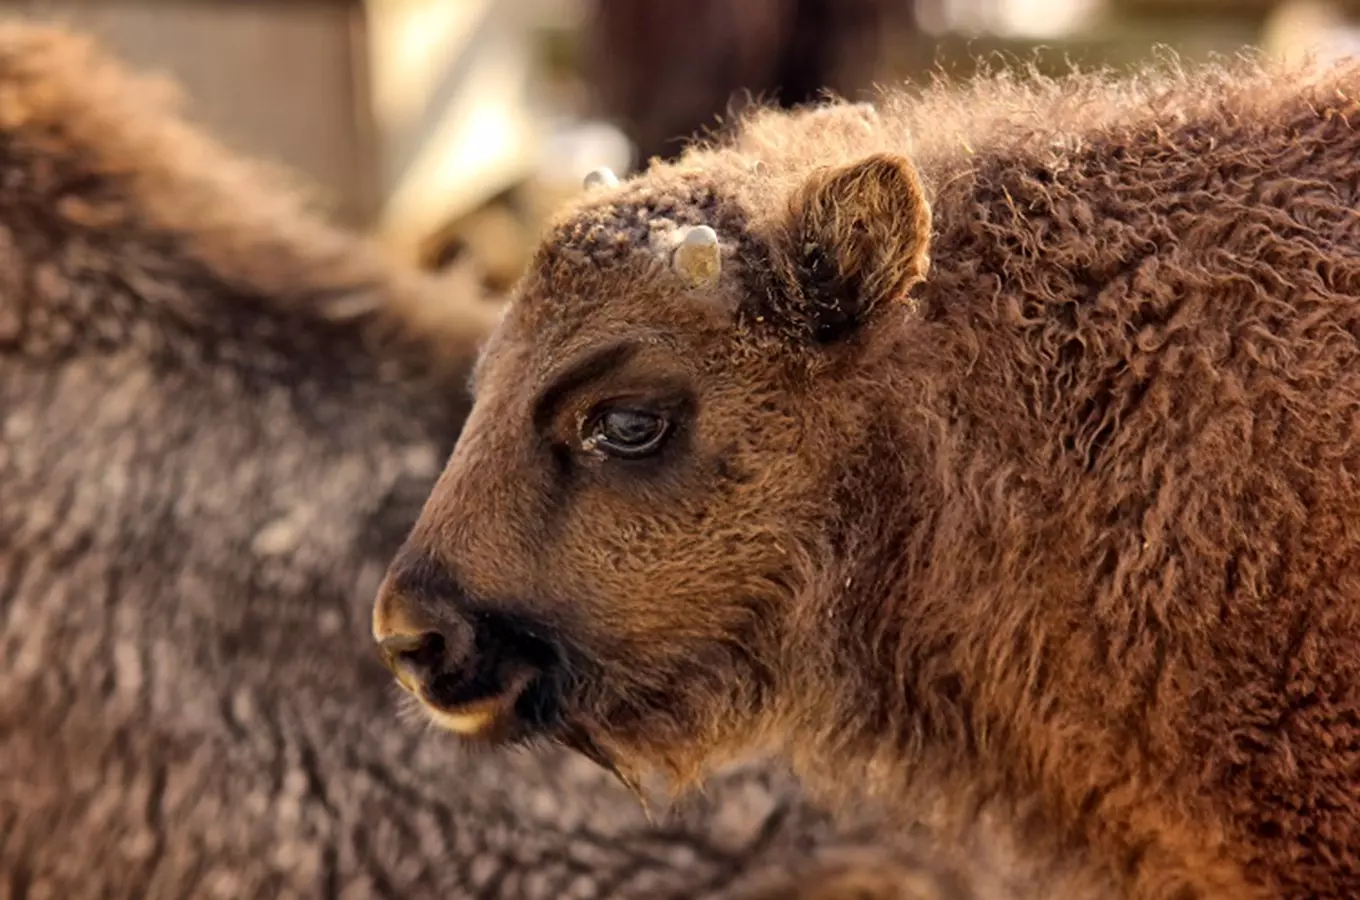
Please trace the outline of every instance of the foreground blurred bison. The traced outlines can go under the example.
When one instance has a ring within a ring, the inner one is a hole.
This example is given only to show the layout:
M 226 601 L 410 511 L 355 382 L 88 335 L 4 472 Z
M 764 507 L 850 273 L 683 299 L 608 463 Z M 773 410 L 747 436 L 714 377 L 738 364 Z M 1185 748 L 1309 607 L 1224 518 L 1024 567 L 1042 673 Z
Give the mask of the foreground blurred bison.
M 469 758 L 393 720 L 390 678 L 368 649 L 369 605 L 387 561 L 413 523 L 466 414 L 466 375 L 489 320 L 472 302 L 442 303 L 425 282 L 387 266 L 366 247 L 305 215 L 287 186 L 229 155 L 179 122 L 154 83 L 130 77 L 82 41 L 52 30 L 0 27 L 0 898 L 44 898 L 403 898 L 407 900 L 714 897 L 747 884 L 738 875 L 834 845 L 824 823 L 778 778 L 755 770 L 732 775 L 694 816 L 651 827 L 627 792 L 569 753 Z M 900 862 L 931 884 L 929 866 Z M 812 860 L 828 884 L 839 876 Z
M 656 769 L 681 784 L 748 752 L 778 750 L 832 797 L 890 796 L 904 821 L 926 812 L 942 826 L 1002 821 L 1033 858 L 1074 861 L 1125 898 L 1360 897 L 1360 107 L 1360 69 L 1279 71 L 1243 66 L 1023 83 L 1000 77 L 863 106 L 753 115 L 735 137 L 617 186 L 609 177 L 554 225 L 477 368 L 475 404 L 460 442 L 378 596 L 373 629 L 398 677 L 440 723 L 473 739 L 517 741 L 541 736 L 581 750 L 628 779 Z

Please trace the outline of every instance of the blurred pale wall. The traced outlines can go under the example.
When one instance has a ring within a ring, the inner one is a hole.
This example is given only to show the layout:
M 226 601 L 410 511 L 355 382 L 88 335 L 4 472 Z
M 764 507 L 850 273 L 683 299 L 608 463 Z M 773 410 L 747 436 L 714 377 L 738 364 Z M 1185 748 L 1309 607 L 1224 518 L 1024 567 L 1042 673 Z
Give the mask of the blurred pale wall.
M 412 259 L 420 258 L 425 240 L 450 220 L 520 182 L 534 169 L 542 133 L 542 112 L 532 102 L 536 59 L 531 34 L 542 0 L 368 0 L 366 6 L 373 121 L 379 143 L 380 190 L 385 200 L 376 227 L 393 249 Z
M 179 0 L 0 0 L 0 13 L 59 20 L 101 38 L 111 50 L 134 65 L 171 75 L 188 93 L 187 114 L 235 149 L 282 163 L 304 174 L 316 184 L 338 219 L 353 224 L 368 223 L 379 204 L 375 140 L 370 119 L 362 4 L 356 0 Z
M 345 224 L 378 232 L 399 254 L 416 260 L 423 241 L 448 221 L 525 178 L 538 151 L 537 116 L 528 101 L 534 59 L 528 36 L 532 21 L 543 14 L 544 0 L 0 0 L 0 13 L 56 21 L 91 34 L 133 66 L 170 75 L 187 93 L 186 114 L 236 150 L 283 164 L 309 180 L 333 216 Z

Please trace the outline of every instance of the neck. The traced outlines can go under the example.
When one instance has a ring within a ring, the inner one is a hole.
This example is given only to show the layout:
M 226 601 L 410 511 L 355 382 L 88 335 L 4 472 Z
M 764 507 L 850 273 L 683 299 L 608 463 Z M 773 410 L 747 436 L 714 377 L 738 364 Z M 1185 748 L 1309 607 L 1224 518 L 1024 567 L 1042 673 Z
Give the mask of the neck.
M 915 811 L 921 808 L 921 795 L 953 782 L 975 784 L 981 731 L 992 726 L 980 721 L 972 703 L 977 669 L 958 598 L 958 585 L 946 586 L 941 563 L 963 547 L 951 524 L 957 513 L 944 503 L 947 462 L 940 447 L 944 422 L 922 414 L 925 402 L 904 403 L 902 397 L 922 397 L 923 387 L 881 376 L 851 388 L 864 415 L 862 444 L 841 456 L 854 461 L 835 470 L 828 514 L 818 523 L 826 532 L 806 555 L 817 569 L 806 578 L 807 601 L 793 604 L 805 618 L 791 629 L 799 637 L 789 649 L 799 660 L 786 668 L 807 680 L 787 693 L 801 700 L 788 719 L 799 724 L 791 738 L 797 769 L 814 782 L 820 773 L 834 772 L 833 794 L 847 784 L 858 800 L 864 795 L 892 796 L 891 806 Z M 913 371 L 885 360 L 883 370 Z M 858 777 L 845 776 L 847 764 L 859 767 Z M 835 630 L 835 640 L 827 641 L 828 622 Z M 810 732 L 806 723 L 821 723 Z
M 797 614 L 785 670 L 799 680 L 784 695 L 796 698 L 777 726 L 796 771 L 819 798 L 842 810 L 861 809 L 866 801 L 883 802 L 887 816 L 903 826 L 926 826 L 945 842 L 966 847 L 981 828 L 1000 828 L 1036 866 L 1035 878 L 1047 884 L 1054 860 L 1106 859 L 1108 834 L 1087 835 L 1081 787 L 1120 772 L 1114 760 L 1080 739 L 1079 727 L 1093 718 L 1091 708 L 1075 704 L 1070 686 L 1089 676 L 1072 666 L 1070 624 L 1061 616 L 1047 616 L 1055 598 L 1073 593 L 1060 517 L 1044 517 L 1045 498 L 1027 495 L 1023 474 L 1009 464 L 1015 445 L 979 438 L 975 428 L 950 416 L 959 380 L 952 374 L 927 384 L 920 365 L 895 364 L 874 390 L 853 386 L 856 405 L 870 418 L 862 445 L 841 456 L 855 461 L 831 478 L 831 507 L 818 524 L 826 533 L 805 556 L 814 561 Z M 1025 528 L 1006 531 L 1023 503 Z M 1052 734 L 1066 735 L 1065 757 L 1056 754 Z

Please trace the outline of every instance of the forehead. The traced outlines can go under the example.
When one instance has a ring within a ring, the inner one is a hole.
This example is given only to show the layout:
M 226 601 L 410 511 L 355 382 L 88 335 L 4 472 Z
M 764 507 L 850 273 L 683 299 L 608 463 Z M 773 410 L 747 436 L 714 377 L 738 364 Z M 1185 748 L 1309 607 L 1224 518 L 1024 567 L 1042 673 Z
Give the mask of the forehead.
M 754 251 L 743 214 L 734 202 L 696 173 L 665 173 L 626 183 L 615 189 L 596 189 L 553 225 L 544 237 L 498 328 L 488 341 L 475 379 L 481 384 L 494 371 L 520 377 L 547 370 L 605 340 L 627 338 L 653 344 L 674 345 L 731 324 L 731 299 L 744 290 L 741 260 Z M 700 291 L 690 288 L 670 266 L 670 252 L 688 227 L 702 224 L 713 226 L 723 247 L 723 273 L 717 285 Z

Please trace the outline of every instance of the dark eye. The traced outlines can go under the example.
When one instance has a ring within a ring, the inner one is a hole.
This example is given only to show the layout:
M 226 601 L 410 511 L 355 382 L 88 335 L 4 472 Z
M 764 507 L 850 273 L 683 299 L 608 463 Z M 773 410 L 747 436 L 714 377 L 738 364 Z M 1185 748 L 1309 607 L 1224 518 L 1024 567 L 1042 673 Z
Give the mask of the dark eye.
M 583 436 L 583 448 L 587 450 L 598 450 L 620 458 L 633 459 L 644 457 L 656 452 L 662 444 L 669 430 L 669 422 L 663 416 L 635 409 L 615 408 L 605 411 L 594 418 Z

